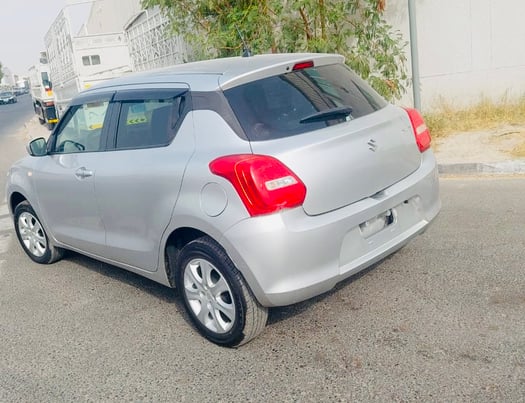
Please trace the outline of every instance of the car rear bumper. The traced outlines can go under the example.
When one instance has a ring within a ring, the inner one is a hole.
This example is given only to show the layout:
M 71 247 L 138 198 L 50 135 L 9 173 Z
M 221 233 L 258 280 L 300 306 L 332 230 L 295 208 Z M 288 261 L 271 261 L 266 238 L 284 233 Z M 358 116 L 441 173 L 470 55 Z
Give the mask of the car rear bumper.
M 330 290 L 338 283 L 398 250 L 416 236 L 424 231 L 440 210 L 439 185 L 436 161 L 430 150 L 423 154 L 421 167 L 409 176 L 378 194 L 337 210 L 316 216 L 307 216 L 301 208 L 282 211 L 281 213 L 244 220 L 227 231 L 222 242 L 228 253 L 244 276 L 259 302 L 265 306 L 284 306 L 305 300 Z M 383 216 L 386 211 L 393 216 L 388 225 L 374 230 L 374 218 Z

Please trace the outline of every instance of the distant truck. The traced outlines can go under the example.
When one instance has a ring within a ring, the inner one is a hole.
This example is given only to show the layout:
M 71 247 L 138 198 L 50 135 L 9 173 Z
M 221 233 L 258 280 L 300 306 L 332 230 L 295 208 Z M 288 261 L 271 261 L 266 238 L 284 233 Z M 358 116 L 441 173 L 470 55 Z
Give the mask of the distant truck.
M 58 15 L 46 34 L 44 39 L 49 60 L 50 73 L 53 83 L 54 99 L 58 118 L 63 115 L 72 98 L 81 91 L 103 81 L 120 76 L 131 71 L 130 57 L 124 32 L 88 34 L 86 26 L 76 35 L 71 32 L 72 26 L 68 11 L 69 7 L 65 7 Z
M 55 126 L 58 121 L 55 107 L 53 90 L 51 81 L 50 80 L 49 69 L 46 52 L 41 52 L 39 62 L 29 69 L 30 91 L 35 113 L 38 117 L 41 124 L 45 124 L 50 130 Z
M 16 86 L 14 89 L 14 91 L 17 96 L 22 95 L 29 93 L 29 87 L 27 82 L 26 79 L 22 79 L 17 81 Z

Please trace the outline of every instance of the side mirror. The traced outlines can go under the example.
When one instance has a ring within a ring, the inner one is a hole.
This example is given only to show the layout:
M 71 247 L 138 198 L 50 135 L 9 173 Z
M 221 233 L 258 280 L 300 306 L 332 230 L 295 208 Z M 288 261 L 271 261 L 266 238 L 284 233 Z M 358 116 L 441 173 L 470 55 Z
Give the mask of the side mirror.
M 27 146 L 26 148 L 29 155 L 37 157 L 46 155 L 47 153 L 47 144 L 46 140 L 42 137 L 41 137 L 31 141 Z

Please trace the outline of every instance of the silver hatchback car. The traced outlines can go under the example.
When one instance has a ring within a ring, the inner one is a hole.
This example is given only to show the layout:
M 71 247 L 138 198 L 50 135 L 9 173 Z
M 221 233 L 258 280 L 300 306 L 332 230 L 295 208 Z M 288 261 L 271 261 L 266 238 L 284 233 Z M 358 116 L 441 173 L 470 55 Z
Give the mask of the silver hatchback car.
M 26 254 L 37 263 L 49 264 L 61 258 L 65 250 L 72 250 L 131 271 L 165 285 L 179 288 L 187 310 L 200 334 L 219 345 L 240 346 L 258 335 L 266 325 L 268 307 L 290 305 L 328 291 L 337 283 L 401 248 L 412 238 L 424 231 L 440 210 L 436 162 L 430 147 L 430 135 L 418 111 L 392 106 L 345 66 L 342 56 L 327 54 L 275 54 L 213 60 L 180 65 L 111 80 L 76 97 L 49 139 L 34 139 L 28 146 L 29 155 L 10 168 L 6 194 L 18 238 Z

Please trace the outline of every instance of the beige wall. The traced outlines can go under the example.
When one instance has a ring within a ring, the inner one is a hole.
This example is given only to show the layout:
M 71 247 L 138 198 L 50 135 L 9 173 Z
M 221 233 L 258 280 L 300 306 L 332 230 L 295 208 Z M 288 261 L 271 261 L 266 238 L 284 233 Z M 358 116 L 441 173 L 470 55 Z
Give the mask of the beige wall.
M 419 63 L 421 74 L 421 96 L 423 109 L 433 109 L 441 98 L 451 104 L 464 105 L 474 103 L 482 96 L 497 100 L 505 95 L 514 99 L 525 95 L 525 0 L 416 0 L 416 8 L 419 49 Z M 405 38 L 409 41 L 408 9 L 406 0 L 388 0 L 387 4 L 386 17 L 391 24 L 402 32 Z M 412 88 L 401 103 L 412 104 Z M 410 47 L 406 47 L 409 68 L 410 66 Z

